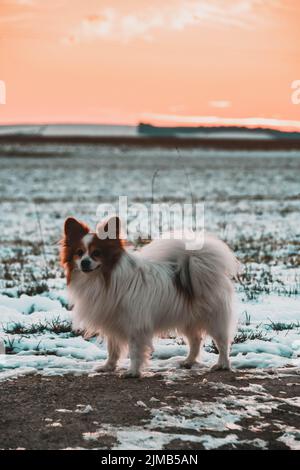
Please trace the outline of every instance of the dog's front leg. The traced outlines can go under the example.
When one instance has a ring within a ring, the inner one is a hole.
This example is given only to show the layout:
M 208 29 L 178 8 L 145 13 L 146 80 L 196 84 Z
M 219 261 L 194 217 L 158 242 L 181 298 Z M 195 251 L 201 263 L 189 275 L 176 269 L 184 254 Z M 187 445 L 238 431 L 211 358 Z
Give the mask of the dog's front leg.
M 130 367 L 128 371 L 123 374 L 123 378 L 137 378 L 141 377 L 141 372 L 143 365 L 145 362 L 150 349 L 151 339 L 150 339 L 144 335 L 137 334 L 129 339 L 129 347 Z
M 101 372 L 113 372 L 116 368 L 117 363 L 120 357 L 121 352 L 121 348 L 120 344 L 117 340 L 112 338 L 108 338 L 107 343 L 108 353 L 108 357 L 106 362 L 104 365 L 98 366 L 94 368 L 94 371 Z

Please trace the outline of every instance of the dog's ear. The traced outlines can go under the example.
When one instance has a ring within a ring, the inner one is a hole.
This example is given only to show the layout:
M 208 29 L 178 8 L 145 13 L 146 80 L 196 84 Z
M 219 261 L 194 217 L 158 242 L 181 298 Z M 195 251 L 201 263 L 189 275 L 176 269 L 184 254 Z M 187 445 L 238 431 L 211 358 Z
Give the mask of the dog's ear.
M 97 225 L 96 230 L 97 235 L 99 239 L 103 240 L 107 239 L 112 240 L 120 240 L 121 236 L 121 222 L 120 218 L 116 216 L 113 216 L 103 221 Z
M 69 239 L 80 239 L 90 231 L 87 225 L 79 221 L 72 217 L 68 217 L 65 221 L 64 226 L 64 232 L 65 236 Z

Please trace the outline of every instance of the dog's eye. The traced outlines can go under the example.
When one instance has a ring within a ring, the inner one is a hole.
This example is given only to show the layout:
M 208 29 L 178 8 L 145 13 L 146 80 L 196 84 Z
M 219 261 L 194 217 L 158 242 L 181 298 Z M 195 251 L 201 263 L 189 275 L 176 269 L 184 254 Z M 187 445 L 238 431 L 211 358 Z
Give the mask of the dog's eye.
M 76 252 L 76 255 L 80 257 L 82 257 L 84 253 L 82 249 L 78 249 Z
M 92 257 L 95 258 L 100 257 L 101 255 L 101 254 L 100 250 L 94 250 L 91 254 Z

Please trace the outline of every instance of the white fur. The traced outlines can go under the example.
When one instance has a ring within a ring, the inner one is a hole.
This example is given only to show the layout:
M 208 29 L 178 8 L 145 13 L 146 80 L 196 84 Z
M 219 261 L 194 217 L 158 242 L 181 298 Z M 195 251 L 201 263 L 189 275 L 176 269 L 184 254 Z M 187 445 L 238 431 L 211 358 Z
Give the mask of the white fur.
M 93 240 L 94 234 L 90 233 L 87 233 L 82 239 L 82 243 L 85 248 L 86 251 L 88 251 L 88 248 L 92 240 Z
M 70 298 L 74 306 L 74 327 L 83 329 L 89 334 L 98 334 L 108 336 L 108 361 L 102 370 L 114 370 L 123 346 L 128 344 L 131 366 L 127 376 L 139 376 L 148 352 L 152 347 L 152 337 L 168 330 L 176 330 L 187 337 L 190 347 L 190 352 L 183 365 L 189 368 L 196 361 L 203 337 L 207 332 L 217 344 L 220 353 L 216 368 L 229 368 L 229 349 L 236 325 L 233 304 L 233 287 L 230 278 L 237 274 L 238 264 L 232 252 L 223 242 L 212 236 L 206 234 L 202 249 L 187 250 L 184 240 L 166 240 L 154 241 L 139 252 L 133 253 L 125 251 L 117 265 L 113 269 L 109 285 L 105 285 L 101 268 L 88 274 L 77 271 L 73 271 L 69 289 Z M 195 298 L 190 302 L 176 288 L 174 282 L 174 271 L 179 269 L 180 283 L 184 286 L 191 282 Z
M 95 235 L 91 233 L 87 233 L 82 239 L 82 243 L 85 249 L 83 256 L 75 261 L 75 263 L 77 267 L 77 269 L 81 270 L 81 264 L 83 260 L 88 260 L 90 264 L 90 268 L 92 272 L 94 270 L 96 269 L 100 266 L 101 262 L 98 260 L 92 260 L 94 259 L 89 256 L 88 250 L 89 246 L 92 241 Z

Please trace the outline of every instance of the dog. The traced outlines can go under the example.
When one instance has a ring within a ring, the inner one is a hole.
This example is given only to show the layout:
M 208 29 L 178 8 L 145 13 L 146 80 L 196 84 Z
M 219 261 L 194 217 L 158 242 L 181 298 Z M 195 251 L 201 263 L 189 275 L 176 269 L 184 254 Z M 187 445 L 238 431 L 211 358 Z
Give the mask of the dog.
M 152 341 L 153 337 L 169 331 L 176 331 L 186 337 L 189 344 L 189 353 L 185 360 L 181 363 L 181 367 L 190 368 L 197 362 L 202 341 L 206 334 L 212 337 L 219 351 L 218 361 L 211 369 L 230 369 L 229 351 L 236 327 L 236 319 L 234 305 L 234 291 L 232 279 L 237 275 L 239 265 L 233 253 L 225 243 L 211 235 L 205 234 L 201 249 L 192 246 L 188 249 L 185 240 L 166 239 L 153 241 L 139 251 L 131 251 L 127 248 L 121 235 L 121 220 L 116 216 L 97 225 L 97 233 L 91 231 L 87 225 L 69 216 L 65 222 L 60 254 L 61 262 L 66 274 L 69 298 L 73 306 L 73 328 L 85 331 L 87 335 L 99 335 L 107 337 L 108 357 L 106 363 L 94 370 L 107 372 L 115 370 L 123 348 L 129 347 L 130 366 L 124 377 L 140 377 L 149 352 L 153 350 Z M 109 226 L 115 226 L 114 236 L 102 236 L 108 233 Z

